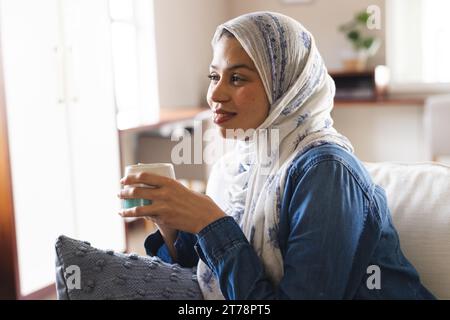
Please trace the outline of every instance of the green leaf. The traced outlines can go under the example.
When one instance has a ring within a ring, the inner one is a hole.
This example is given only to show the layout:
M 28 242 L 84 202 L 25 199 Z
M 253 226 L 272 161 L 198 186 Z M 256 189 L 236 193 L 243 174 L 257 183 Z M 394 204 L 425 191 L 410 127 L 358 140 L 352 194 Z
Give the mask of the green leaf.
M 370 16 L 367 12 L 363 11 L 359 13 L 358 13 L 356 17 L 356 19 L 359 23 L 364 24 L 366 24 Z
M 351 43 L 353 47 L 356 51 L 364 50 L 368 52 L 372 50 L 376 51 L 378 47 L 378 39 L 372 36 L 368 36 L 366 32 L 366 24 L 370 17 L 370 14 L 363 10 L 361 10 L 355 14 L 352 20 L 339 26 L 338 30 L 346 35 L 346 37 Z
M 356 42 L 360 37 L 360 35 L 359 31 L 355 30 L 353 30 L 347 33 L 347 38 L 351 40 L 352 41 Z
M 374 41 L 374 38 L 365 38 L 364 40 L 363 38 L 362 44 L 364 48 L 369 49 L 372 45 Z

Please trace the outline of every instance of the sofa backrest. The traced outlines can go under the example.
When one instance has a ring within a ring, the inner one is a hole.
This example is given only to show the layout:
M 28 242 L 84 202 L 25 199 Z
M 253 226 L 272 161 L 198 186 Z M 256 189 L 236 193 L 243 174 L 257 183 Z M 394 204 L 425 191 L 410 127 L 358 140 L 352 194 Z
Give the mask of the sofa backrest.
M 406 257 L 416 268 L 420 275 L 423 284 L 436 296 L 441 299 L 450 299 L 450 167 L 434 163 L 399 163 L 384 162 L 380 163 L 364 163 L 372 177 L 374 182 L 385 189 L 389 206 L 393 219 L 394 224 L 399 234 L 401 247 Z

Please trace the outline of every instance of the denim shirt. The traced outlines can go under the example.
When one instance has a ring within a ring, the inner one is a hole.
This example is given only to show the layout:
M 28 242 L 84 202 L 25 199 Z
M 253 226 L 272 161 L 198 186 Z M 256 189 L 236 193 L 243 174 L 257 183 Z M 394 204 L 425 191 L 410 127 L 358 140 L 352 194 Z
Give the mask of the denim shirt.
M 398 235 L 393 225 L 388 207 L 384 190 L 373 183 L 367 171 L 356 157 L 337 145 L 326 144 L 310 149 L 297 157 L 289 168 L 281 207 L 278 240 L 284 263 L 284 276 L 276 287 L 265 274 L 263 265 L 256 253 L 233 218 L 225 217 L 215 221 L 195 235 L 179 231 L 174 246 L 177 252 L 177 263 L 184 267 L 194 267 L 200 258 L 207 264 L 219 279 L 221 291 L 226 299 L 434 299 L 433 295 L 421 284 L 418 273 L 401 251 Z M 161 234 L 157 232 L 148 236 L 144 244 L 148 255 L 157 255 L 167 263 L 173 263 Z

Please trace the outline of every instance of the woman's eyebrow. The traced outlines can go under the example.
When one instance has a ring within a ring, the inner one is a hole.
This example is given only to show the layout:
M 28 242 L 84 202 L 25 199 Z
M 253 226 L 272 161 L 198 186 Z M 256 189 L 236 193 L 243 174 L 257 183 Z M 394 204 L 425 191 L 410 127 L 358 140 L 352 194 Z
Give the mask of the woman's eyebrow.
M 224 69 L 227 70 L 227 71 L 241 68 L 244 68 L 254 72 L 256 72 L 256 70 L 252 67 L 246 64 L 242 63 L 238 64 L 236 64 L 229 66 L 226 68 Z M 210 68 L 213 69 L 217 70 L 218 68 L 218 67 L 214 65 L 210 65 Z

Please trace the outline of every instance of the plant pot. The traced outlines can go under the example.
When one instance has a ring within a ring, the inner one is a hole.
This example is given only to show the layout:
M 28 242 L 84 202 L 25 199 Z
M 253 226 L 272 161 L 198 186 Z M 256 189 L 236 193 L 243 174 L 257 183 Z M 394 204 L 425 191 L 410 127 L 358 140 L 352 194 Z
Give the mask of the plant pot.
M 346 71 L 355 72 L 362 71 L 366 70 L 367 64 L 367 59 L 363 58 L 353 58 L 351 59 L 347 59 L 343 60 L 343 66 Z

